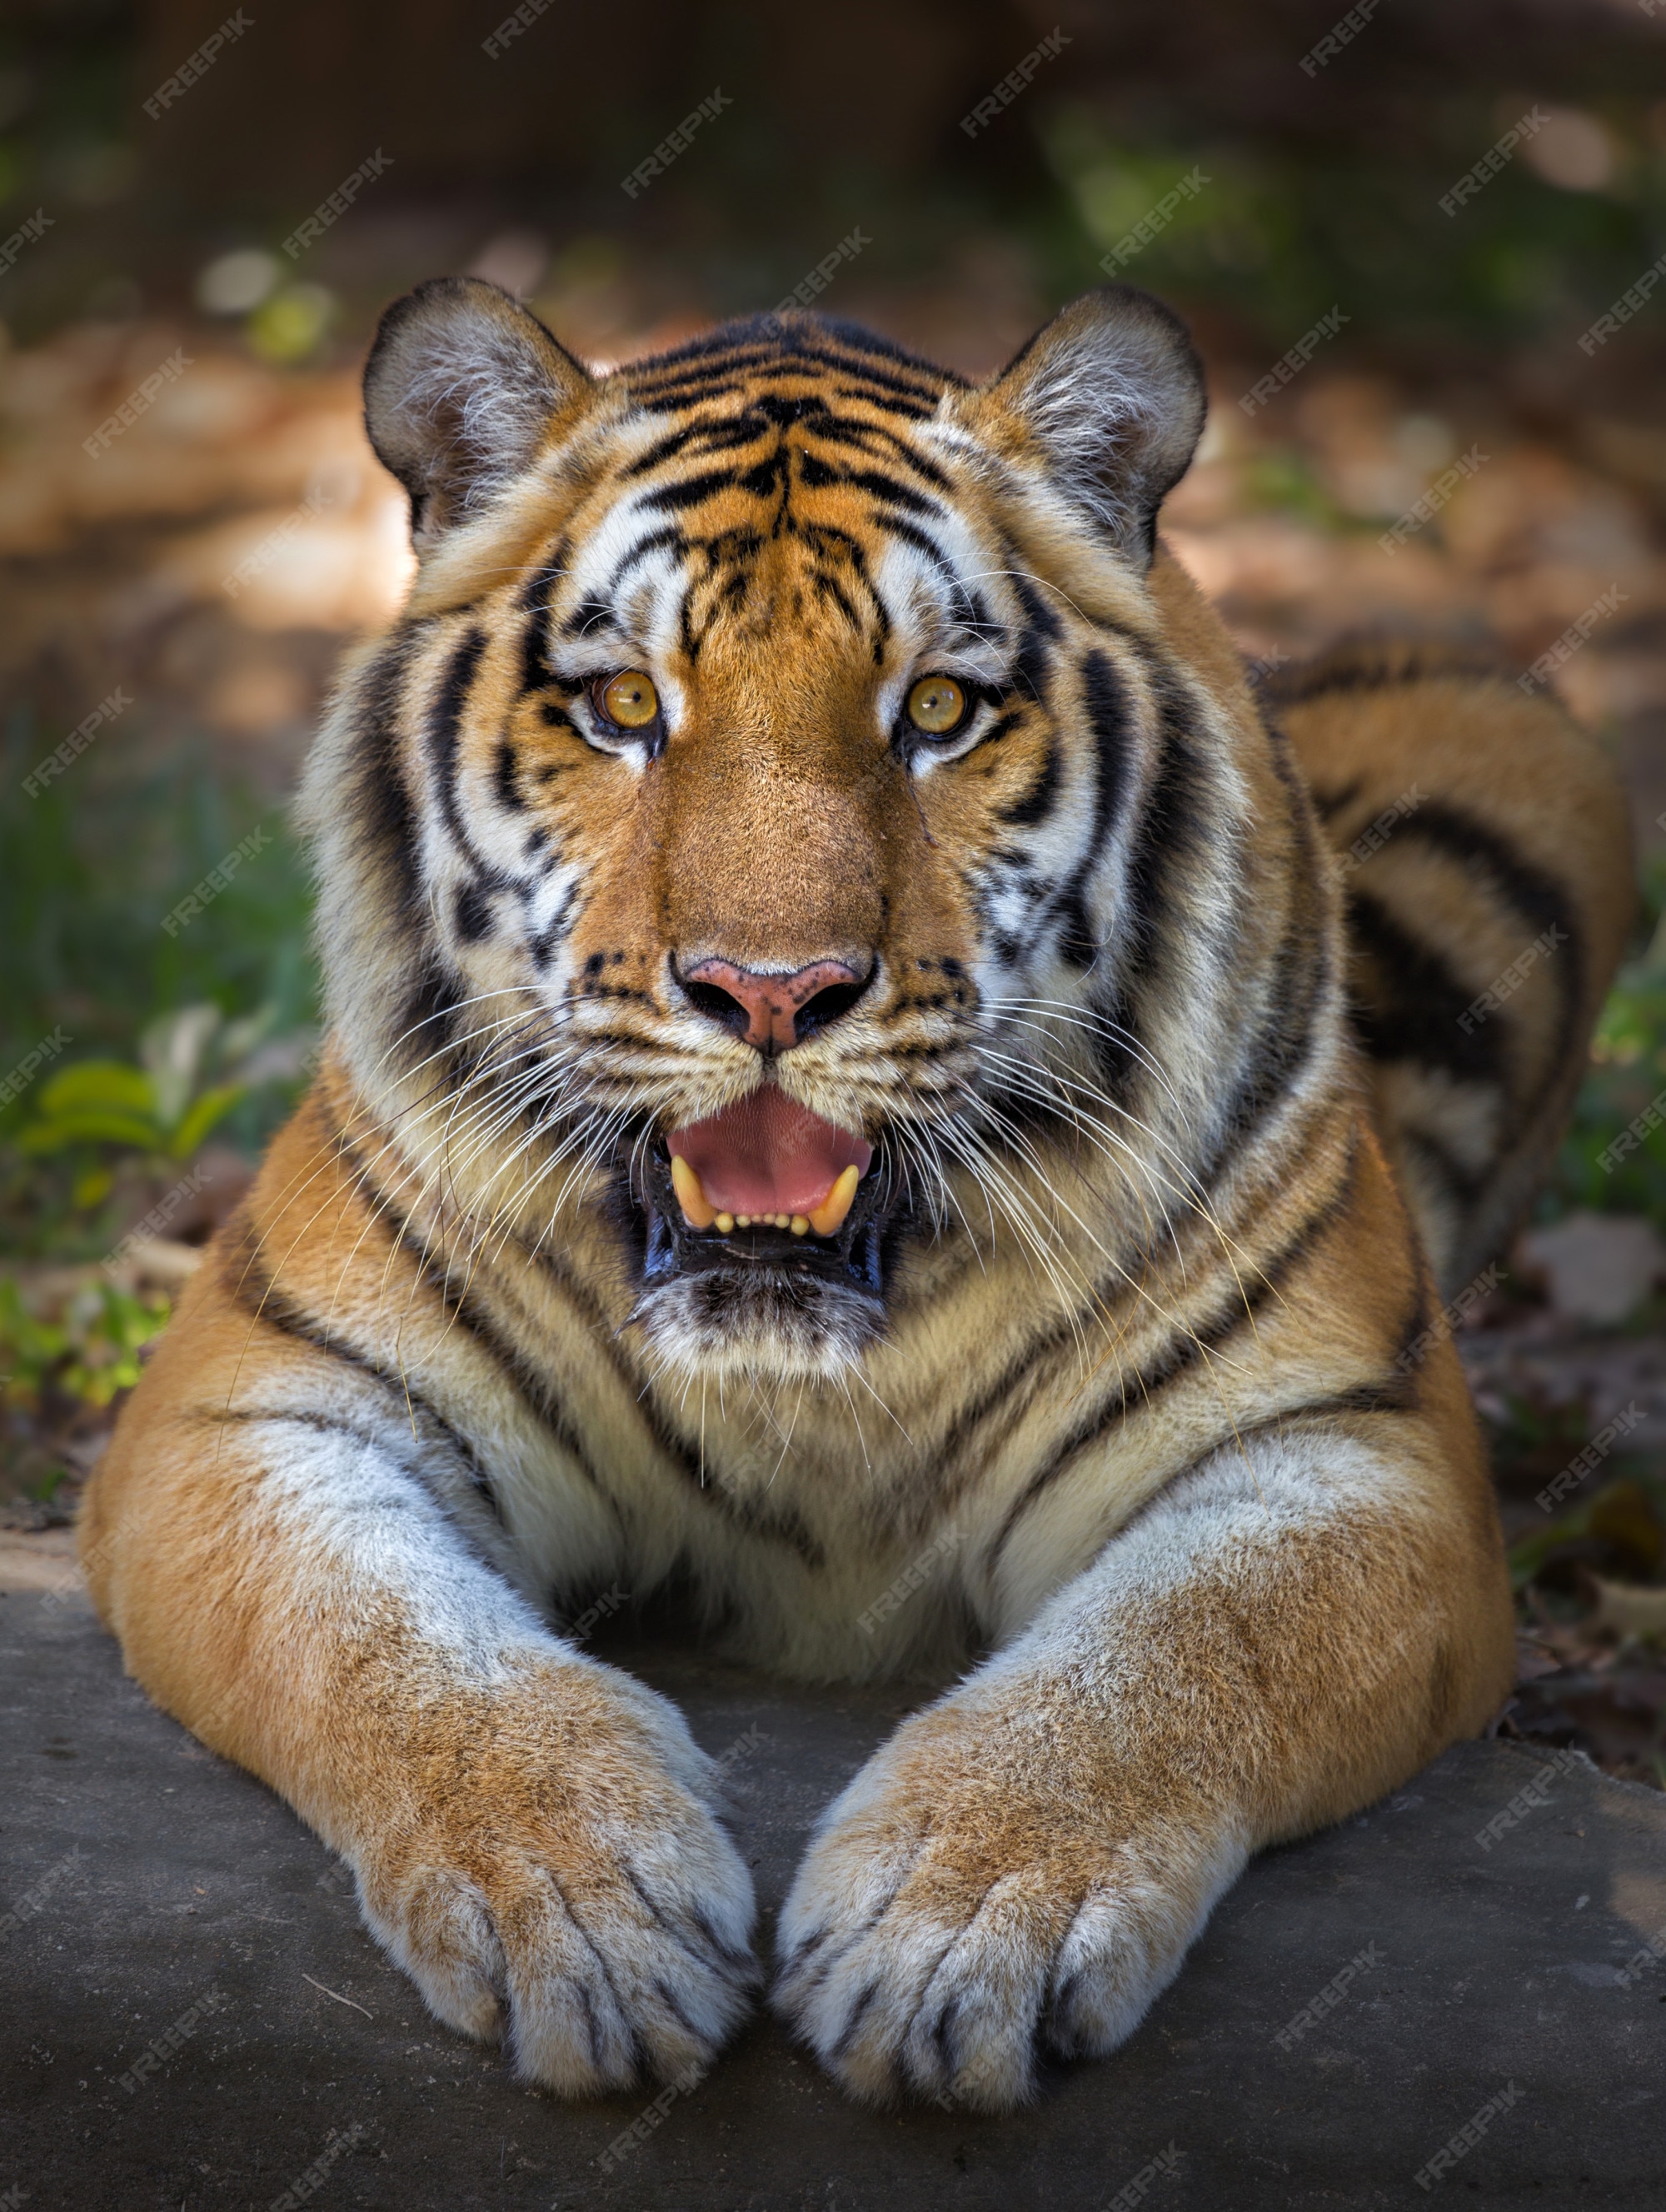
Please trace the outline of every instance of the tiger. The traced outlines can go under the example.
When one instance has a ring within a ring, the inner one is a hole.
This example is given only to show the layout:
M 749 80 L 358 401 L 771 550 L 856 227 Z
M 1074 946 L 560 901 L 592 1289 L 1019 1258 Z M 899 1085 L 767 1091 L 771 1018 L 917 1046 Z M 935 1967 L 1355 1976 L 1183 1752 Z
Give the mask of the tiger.
M 1631 915 L 1626 816 L 1606 758 L 1554 702 L 1452 653 L 1359 641 L 1261 685 L 1156 525 L 1204 427 L 1205 377 L 1183 321 L 1144 292 L 1112 285 L 1066 306 L 998 375 L 973 381 L 852 324 L 791 312 L 739 319 L 620 367 L 587 368 L 507 293 L 448 277 L 388 309 L 364 371 L 368 441 L 409 495 L 415 580 L 390 627 L 350 653 L 302 780 L 327 1023 L 316 1078 L 192 1279 L 86 1494 L 80 1552 L 97 1609 L 154 1702 L 282 1796 L 352 1871 L 364 1923 L 449 2029 L 502 2045 L 520 2079 L 575 2100 L 704 2069 L 763 1991 L 751 1877 L 727 1829 L 721 1777 L 672 1703 L 585 1644 L 598 1593 L 680 1604 L 708 1647 L 800 1682 L 914 1681 L 921 1702 L 821 1815 L 778 1917 L 770 2002 L 852 2098 L 1014 2111 L 1056 2061 L 1105 2057 L 1130 2037 L 1251 1855 L 1365 1808 L 1496 1715 L 1514 1680 L 1511 1602 L 1483 1445 L 1452 1337 L 1469 1272 L 1499 1249 L 1548 1164 Z

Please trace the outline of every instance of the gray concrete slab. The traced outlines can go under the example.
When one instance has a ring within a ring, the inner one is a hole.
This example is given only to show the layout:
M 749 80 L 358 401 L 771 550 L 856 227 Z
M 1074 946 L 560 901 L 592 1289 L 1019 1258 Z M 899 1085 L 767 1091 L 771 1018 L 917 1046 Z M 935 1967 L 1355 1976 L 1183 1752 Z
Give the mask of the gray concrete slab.
M 598 2161 L 651 2103 L 646 2095 L 575 2108 L 516 2087 L 497 2057 L 440 2030 L 359 1926 L 350 1885 L 315 1838 L 261 1785 L 215 1758 L 145 1702 L 82 1600 L 0 1595 L 0 2205 L 26 2212 L 261 2212 L 289 2194 L 326 2209 L 842 2212 L 871 2207 L 1019 2208 L 1373 2208 L 1421 2203 L 1444 2193 L 1494 2206 L 1660 2206 L 1666 2202 L 1666 1963 L 1626 1968 L 1666 1920 L 1666 1800 L 1572 1764 L 1523 1800 L 1545 1757 L 1499 1742 L 1458 1747 L 1386 1803 L 1329 1832 L 1264 1856 L 1219 1909 L 1177 1984 L 1115 2059 L 1062 2070 L 1037 2108 L 1004 2123 L 933 2107 L 878 2118 L 853 2107 L 762 2013 L 702 2083 L 674 2099 L 609 2171 Z M 728 1760 L 739 1834 L 773 1911 L 814 1815 L 907 1705 L 896 1692 L 800 1692 L 661 1645 L 618 1656 L 681 1702 L 701 1742 Z M 1427 2191 L 1414 2176 L 1501 2094 L 1507 2102 Z M 1369 1959 L 1313 2027 L 1280 2044 L 1279 2033 L 1362 1953 Z M 146 2046 L 178 2028 L 177 2048 L 131 2089 L 121 2086 Z M 1487 1850 L 1476 1835 L 1515 1800 L 1517 1813 Z

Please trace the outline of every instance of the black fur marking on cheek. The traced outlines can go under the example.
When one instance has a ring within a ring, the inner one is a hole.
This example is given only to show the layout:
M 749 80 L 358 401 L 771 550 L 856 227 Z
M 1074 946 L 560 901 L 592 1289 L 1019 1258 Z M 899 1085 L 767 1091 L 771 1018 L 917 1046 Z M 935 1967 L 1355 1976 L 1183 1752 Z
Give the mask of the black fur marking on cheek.
M 1160 750 L 1128 866 L 1126 907 L 1128 945 L 1128 977 L 1130 984 L 1148 982 L 1158 967 L 1171 873 L 1175 861 L 1196 853 L 1207 834 L 1210 813 L 1208 785 L 1188 691 L 1171 667 L 1153 660 L 1146 671 L 1158 708 Z M 1132 1030 L 1135 1024 L 1124 1014 L 1125 1025 Z
M 518 780 L 519 761 L 517 749 L 512 741 L 506 739 L 498 744 L 495 758 L 494 793 L 498 802 L 506 811 L 525 811 L 526 802 L 519 788 Z
M 463 885 L 457 894 L 454 909 L 454 922 L 459 939 L 465 944 L 477 944 L 490 934 L 493 925 L 492 909 L 479 885 L 471 882 Z
M 457 788 L 461 719 L 486 646 L 485 630 L 476 625 L 465 633 L 451 657 L 438 696 L 431 710 L 428 732 L 429 756 L 442 816 L 454 842 L 483 883 L 495 888 L 502 883 L 499 872 L 476 850 L 462 817 Z
M 1085 655 L 1081 670 L 1083 692 L 1096 750 L 1096 781 L 1093 817 L 1086 851 L 1073 874 L 1061 903 L 1061 955 L 1073 965 L 1084 970 L 1092 965 L 1100 951 L 1086 909 L 1086 885 L 1098 859 L 1122 793 L 1130 713 L 1125 686 L 1113 662 L 1104 650 L 1096 647 Z
M 1060 762 L 1057 744 L 1049 738 L 1038 777 L 1029 793 L 1014 805 L 1000 811 L 997 818 L 1006 823 L 1028 827 L 1043 823 L 1054 811 L 1060 783 Z
M 411 653 L 422 637 L 419 629 L 399 633 L 370 671 L 362 725 L 362 771 L 356 783 L 364 838 L 395 879 L 398 914 L 407 917 L 416 910 L 420 893 L 416 865 L 417 835 L 414 806 L 404 766 L 398 725 Z
M 557 911 L 543 930 L 529 938 L 529 946 L 533 960 L 541 972 L 548 969 L 571 928 L 577 903 L 577 890 L 569 890 Z
M 453 1045 L 452 1017 L 457 1010 L 462 989 L 456 975 L 432 948 L 415 970 L 407 994 L 393 1012 L 390 1051 L 398 1050 L 415 1064 L 431 1059 L 442 1078 L 446 1071 L 443 1056 Z

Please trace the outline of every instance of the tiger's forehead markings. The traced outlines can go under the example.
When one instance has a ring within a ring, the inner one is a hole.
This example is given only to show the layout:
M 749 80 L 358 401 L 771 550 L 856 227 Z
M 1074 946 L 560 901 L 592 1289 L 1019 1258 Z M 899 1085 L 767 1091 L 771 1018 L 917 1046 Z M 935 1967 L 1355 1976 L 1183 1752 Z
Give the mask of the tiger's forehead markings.
M 1008 634 L 978 579 L 988 564 L 942 461 L 920 448 L 913 424 L 931 416 L 958 380 L 884 348 L 766 319 L 621 372 L 640 426 L 651 416 L 684 417 L 623 458 L 601 489 L 607 504 L 574 562 L 558 635 L 581 650 L 609 641 L 674 639 L 690 661 L 696 660 L 714 623 L 775 602 L 760 569 L 766 547 L 788 541 L 800 561 L 775 565 L 774 587 L 867 644 L 876 667 L 885 662 L 899 620 L 942 649 L 981 662 L 1001 652 Z
M 812 449 L 822 446 L 857 454 L 866 462 L 898 461 L 933 491 L 952 489 L 946 472 L 897 427 L 897 416 L 913 421 L 929 418 L 956 380 L 870 338 L 855 343 L 832 331 L 813 335 L 768 318 L 622 372 L 629 397 L 641 415 L 683 412 L 688 419 L 654 441 L 623 471 L 623 482 L 646 476 L 678 459 L 732 453 L 756 442 L 769 448 L 752 472 L 760 495 L 775 491 L 790 446 L 804 482 L 816 486 L 847 483 L 916 512 L 933 508 L 931 495 L 876 468 L 829 459 Z M 649 498 L 666 510 L 678 510 L 737 480 L 737 463 L 660 487 Z
M 963 380 L 863 331 L 836 324 L 808 325 L 764 315 L 727 327 L 622 371 L 638 404 L 667 412 L 692 401 L 804 377 L 830 385 L 836 397 L 871 403 L 923 418 L 934 411 L 945 391 L 962 387 Z

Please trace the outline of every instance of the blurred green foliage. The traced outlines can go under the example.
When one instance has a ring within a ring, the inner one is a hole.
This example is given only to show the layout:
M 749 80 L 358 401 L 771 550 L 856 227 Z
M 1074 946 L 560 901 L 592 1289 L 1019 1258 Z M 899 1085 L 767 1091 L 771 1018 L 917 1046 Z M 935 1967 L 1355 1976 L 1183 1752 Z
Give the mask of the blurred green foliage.
M 27 1309 L 15 1281 L 0 1278 L 0 1396 L 7 1406 L 35 1412 L 50 1395 L 100 1407 L 137 1381 L 142 1349 L 159 1334 L 169 1316 L 169 1302 L 159 1297 L 143 1299 L 107 1283 L 85 1284 L 69 1298 L 60 1321 L 40 1320 Z
M 188 1160 L 252 1087 L 246 1075 L 233 1075 L 271 1026 L 270 1008 L 229 1024 L 210 1002 L 160 1016 L 148 1024 L 139 1041 L 137 1066 L 106 1058 L 77 1061 L 49 1079 L 40 1089 L 38 1111 L 21 1130 L 17 1142 L 24 1153 L 38 1157 L 88 1146 L 123 1147 L 161 1161 Z M 210 1080 L 216 1061 L 233 1079 Z
M 1541 1203 L 1540 1218 L 1551 1220 L 1572 1207 L 1645 1215 L 1666 1231 L 1666 854 L 1656 854 L 1645 869 L 1642 884 L 1641 944 L 1638 953 L 1622 967 L 1597 1027 L 1590 1066 L 1550 1184 Z M 1639 1142 L 1621 1159 L 1604 1158 L 1617 1136 L 1634 1124 Z M 1651 1107 L 1657 1127 L 1648 1127 Z
M 1298 335 L 1335 305 L 1342 308 L 1351 337 L 1388 337 L 1409 352 L 1459 336 L 1478 342 L 1518 341 L 1584 327 L 1655 258 L 1666 230 L 1666 147 L 1643 100 L 1609 101 L 1599 120 L 1615 151 L 1614 173 L 1602 189 L 1569 191 L 1546 181 L 1518 155 L 1449 217 L 1439 198 L 1485 153 L 1511 119 L 1497 104 L 1474 97 L 1428 103 L 1416 132 L 1391 149 L 1369 134 L 1353 145 L 1293 143 L 1269 134 L 1252 143 L 1183 137 L 1088 106 L 1064 106 L 1044 125 L 1047 155 L 1097 252 L 1110 251 L 1195 167 L 1208 179 L 1117 275 L 1151 289 L 1218 303 L 1268 333 Z
M 312 1033 L 317 980 L 308 940 L 310 891 L 303 860 L 287 825 L 187 748 L 169 768 L 137 775 L 86 761 L 34 799 L 0 807 L 0 1074 L 16 1066 L 39 1041 L 62 1029 L 69 1042 L 52 1071 L 0 1110 L 0 1245 L 18 1255 L 97 1256 L 120 1231 L 121 1203 L 143 1198 L 146 1175 L 171 1178 L 210 1133 L 252 1154 L 282 1119 L 299 1085 Z M 170 937 L 161 918 L 265 814 L 271 840 L 203 915 Z M 0 787 L 15 792 L 42 749 L 30 716 L 18 714 L 0 751 Z
M 308 941 L 309 887 L 303 859 L 284 817 L 214 771 L 204 750 L 185 746 L 167 767 L 140 775 L 110 773 L 88 761 L 25 804 L 10 799 L 0 811 L 0 939 L 8 953 L 0 968 L 0 1071 L 14 1066 L 38 1039 L 64 1027 L 75 1060 L 98 1054 L 137 1057 L 141 1032 L 159 1015 L 195 1004 L 212 1004 L 230 1021 L 265 1009 L 269 1032 L 289 1033 L 313 1018 L 317 978 Z M 207 912 L 170 936 L 162 917 L 264 817 L 270 838 L 254 862 L 239 871 Z M 14 793 L 45 747 L 32 714 L 18 712 L 0 749 L 0 787 Z M 0 1110 L 0 1138 L 13 1138 L 39 1103 L 26 1097 Z M 252 1134 L 246 1115 L 234 1128 Z

